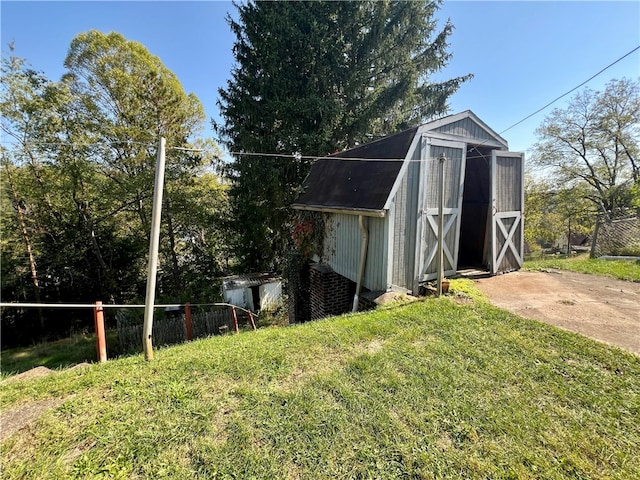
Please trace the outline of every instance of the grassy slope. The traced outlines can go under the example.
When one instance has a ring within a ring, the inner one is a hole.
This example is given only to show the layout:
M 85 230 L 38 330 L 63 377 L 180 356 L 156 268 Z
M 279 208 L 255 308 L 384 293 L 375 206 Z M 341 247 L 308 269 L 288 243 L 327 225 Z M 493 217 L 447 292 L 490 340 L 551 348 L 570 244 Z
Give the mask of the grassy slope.
M 23 372 L 38 366 L 44 366 L 51 369 L 63 368 L 84 362 L 93 362 L 97 359 L 95 334 L 83 333 L 71 337 L 50 342 L 44 342 L 26 347 L 20 347 L 0 350 L 0 370 L 2 378 L 8 377 L 12 374 Z M 117 352 L 117 331 L 108 329 L 107 334 L 108 356 L 113 357 Z
M 266 329 L 237 336 L 217 337 L 157 351 L 153 363 L 133 357 L 17 384 L 3 385 L 0 399 L 3 411 L 35 399 L 67 397 L 66 404 L 44 415 L 37 426 L 1 443 L 3 478 L 503 478 L 640 478 L 640 461 L 636 453 L 640 442 L 640 357 L 537 322 L 522 319 L 492 307 L 482 300 L 457 302 L 447 298 L 371 313 L 335 318 L 288 328 Z M 468 289 L 471 282 L 455 281 L 452 288 Z
M 554 268 L 582 273 L 609 276 L 623 280 L 640 282 L 640 262 L 632 260 L 623 261 L 617 260 L 607 260 L 593 259 L 589 258 L 588 254 L 585 254 L 567 258 L 563 257 L 547 257 L 540 259 L 530 260 L 525 262 L 524 268 L 531 270 L 541 270 L 550 268 Z

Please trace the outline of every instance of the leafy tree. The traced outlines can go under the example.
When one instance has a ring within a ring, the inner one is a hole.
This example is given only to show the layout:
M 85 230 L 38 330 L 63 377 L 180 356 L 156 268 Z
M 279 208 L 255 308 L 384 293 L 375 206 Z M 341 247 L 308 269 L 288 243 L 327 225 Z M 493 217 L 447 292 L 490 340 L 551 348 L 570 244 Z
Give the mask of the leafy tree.
M 201 102 L 192 94 L 187 95 L 175 75 L 166 68 L 158 58 L 150 54 L 141 44 L 127 40 L 117 33 L 104 34 L 95 30 L 79 35 L 73 40 L 65 64 L 68 68 L 72 89 L 82 101 L 80 111 L 89 124 L 89 130 L 100 138 L 100 148 L 94 152 L 94 158 L 108 173 L 113 187 L 110 202 L 128 217 L 129 232 L 122 232 L 123 236 L 143 232 L 145 238 L 149 239 L 153 181 L 158 137 L 165 136 L 168 144 L 165 181 L 168 187 L 165 194 L 164 227 L 161 245 L 164 266 L 160 284 L 161 291 L 175 295 L 183 291 L 184 283 L 179 252 L 185 231 L 182 223 L 173 218 L 180 213 L 172 206 L 179 204 L 185 207 L 183 195 L 192 178 L 200 173 L 204 162 L 204 155 L 169 147 L 188 147 L 190 141 L 201 129 L 205 118 Z M 214 196 L 220 189 L 209 192 Z M 210 151 L 213 145 L 205 145 Z
M 585 197 L 595 204 L 598 209 L 607 211 L 633 206 L 640 182 L 640 163 L 638 155 L 640 151 L 640 83 L 626 79 L 610 81 L 601 93 L 586 89 L 574 97 L 565 109 L 555 109 L 543 122 L 537 131 L 538 139 L 534 161 L 537 166 L 549 169 L 559 183 L 565 186 L 582 186 L 586 188 Z
M 161 275 L 158 287 L 164 296 L 197 300 L 189 294 L 213 294 L 215 277 L 220 274 L 226 252 L 220 245 L 225 236 L 219 234 L 220 212 L 226 208 L 226 189 L 208 168 L 218 151 L 211 140 L 194 139 L 205 121 L 202 106 L 194 95 L 186 95 L 176 77 L 142 46 L 114 33 L 107 35 L 93 31 L 74 38 L 65 64 L 70 71 L 58 82 L 52 82 L 12 54 L 2 58 L 2 93 L 0 107 L 2 131 L 13 141 L 1 147 L 2 189 L 2 296 L 8 300 L 78 301 L 111 300 L 122 302 L 139 299 L 144 291 L 158 136 L 167 137 L 166 188 L 161 241 Z M 203 267 L 208 282 L 195 282 L 192 277 Z M 16 323 L 14 314 L 8 323 L 26 330 L 24 319 Z
M 547 179 L 537 179 L 529 174 L 525 177 L 525 239 L 533 251 L 542 247 L 550 247 L 563 236 L 572 239 L 578 234 L 589 236 L 593 230 L 596 210 L 592 202 L 586 199 L 587 193 L 584 187 L 576 187 L 564 188 Z
M 41 151 L 31 143 L 39 137 L 44 128 L 56 123 L 55 109 L 52 104 L 56 98 L 54 86 L 41 74 L 30 68 L 24 60 L 13 55 L 13 43 L 9 48 L 11 55 L 2 57 L 2 66 L 0 106 L 1 120 L 0 127 L 10 143 L 0 148 L 3 186 L 3 199 L 11 208 L 3 209 L 3 233 L 17 232 L 22 241 L 14 244 L 18 258 L 27 258 L 33 288 L 31 294 L 21 289 L 23 299 L 33 299 L 40 302 L 40 279 L 36 259 L 39 236 L 43 230 L 43 225 L 57 216 L 57 210 L 54 206 L 54 199 L 42 160 Z M 6 211 L 15 213 L 16 224 L 12 225 L 7 220 Z M 9 256 L 3 248 L 3 264 Z M 32 200 L 27 202 L 27 196 Z M 21 242 L 22 248 L 18 247 Z
M 219 106 L 226 124 L 214 126 L 234 157 L 227 172 L 232 181 L 231 196 L 237 252 L 241 268 L 251 270 L 280 269 L 289 241 L 292 217 L 289 207 L 312 162 L 305 155 L 325 155 L 410 126 L 447 110 L 447 99 L 469 75 L 434 84 L 428 77 L 446 65 L 449 58 L 447 39 L 453 27 L 449 22 L 439 31 L 433 16 L 439 2 L 422 1 L 403 2 L 250 2 L 238 5 L 239 20 L 228 19 L 236 38 L 234 52 L 237 62 L 227 87 L 220 90 Z M 261 152 L 290 155 L 286 157 L 254 156 L 248 154 Z

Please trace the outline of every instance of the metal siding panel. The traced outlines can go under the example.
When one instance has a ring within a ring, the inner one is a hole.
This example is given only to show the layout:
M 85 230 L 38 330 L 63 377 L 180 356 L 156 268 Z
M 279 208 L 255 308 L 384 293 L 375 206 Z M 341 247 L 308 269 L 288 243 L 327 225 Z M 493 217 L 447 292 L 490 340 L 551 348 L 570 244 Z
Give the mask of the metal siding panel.
M 403 286 L 406 272 L 405 269 L 406 264 L 405 259 L 405 229 L 407 218 L 407 211 L 408 201 L 407 197 L 408 183 L 408 174 L 405 174 L 398 190 L 394 204 L 395 213 L 394 218 L 393 258 L 393 265 L 392 284 L 399 286 Z
M 334 271 L 347 278 L 353 281 L 357 280 L 358 263 L 360 254 L 361 238 L 361 233 L 358 224 L 358 216 L 339 214 L 330 214 L 325 222 L 326 227 L 323 261 L 331 266 Z
M 404 283 L 398 284 L 398 286 L 408 289 L 412 289 L 414 280 L 415 268 L 416 233 L 418 214 L 419 176 L 420 164 L 421 144 L 419 144 L 414 153 L 412 160 L 416 160 L 411 163 L 407 172 L 407 192 L 406 215 L 404 230 L 404 241 L 406 254 L 404 260 L 405 264 L 404 268 L 405 274 Z
M 362 233 L 359 226 L 357 215 L 335 214 L 330 214 L 325 221 L 325 232 L 324 251 L 322 260 L 331 266 L 334 271 L 354 282 L 357 281 L 362 242 Z M 367 217 L 367 221 L 369 233 L 369 241 L 363 286 L 371 290 L 386 290 L 387 284 L 387 253 L 388 224 L 386 218 Z
M 367 262 L 363 282 L 363 286 L 371 291 L 386 290 L 386 275 L 387 253 L 386 244 L 387 246 L 387 235 L 388 231 L 386 218 L 374 218 L 372 217 L 368 219 L 369 240 L 367 255 Z M 358 250 L 358 262 L 360 252 Z

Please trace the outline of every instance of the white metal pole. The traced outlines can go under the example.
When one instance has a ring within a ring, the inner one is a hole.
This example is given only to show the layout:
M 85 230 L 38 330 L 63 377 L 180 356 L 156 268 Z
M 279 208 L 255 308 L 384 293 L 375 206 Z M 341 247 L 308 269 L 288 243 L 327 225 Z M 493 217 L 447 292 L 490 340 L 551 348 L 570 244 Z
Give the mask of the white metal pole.
M 439 174 L 440 194 L 438 212 L 438 266 L 437 289 L 438 296 L 442 296 L 442 284 L 444 276 L 444 254 L 443 250 L 444 238 L 444 206 L 445 192 L 444 169 L 446 158 L 443 152 L 439 158 Z
M 156 283 L 161 215 L 164 182 L 165 158 L 165 137 L 160 137 L 156 166 L 152 213 L 152 219 L 149 252 L 147 284 L 145 305 L 143 335 L 143 345 L 146 360 L 153 360 L 152 332 Z

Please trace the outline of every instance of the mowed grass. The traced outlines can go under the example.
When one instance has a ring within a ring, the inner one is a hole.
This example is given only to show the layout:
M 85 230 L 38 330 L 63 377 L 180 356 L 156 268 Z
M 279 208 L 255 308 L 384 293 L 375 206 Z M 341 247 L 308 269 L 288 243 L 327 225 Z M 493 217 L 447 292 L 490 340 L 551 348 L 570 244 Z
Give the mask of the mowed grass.
M 589 258 L 589 254 L 582 254 L 571 257 L 547 257 L 538 259 L 534 259 L 525 261 L 524 268 L 530 270 L 541 270 L 553 268 L 572 271 L 582 273 L 608 276 L 627 281 L 640 282 L 640 261 L 634 260 L 607 260 L 595 258 L 596 259 Z
M 520 318 L 491 306 L 474 292 L 470 281 L 454 280 L 452 296 L 369 313 L 345 316 L 294 326 L 200 340 L 180 346 L 157 350 L 152 363 L 135 356 L 79 370 L 57 372 L 49 377 L 2 385 L 0 401 L 3 413 L 31 402 L 53 398 L 64 398 L 65 402 L 44 414 L 37 423 L 1 442 L 2 478 L 203 478 L 284 479 L 391 478 L 640 478 L 640 357 L 541 323 Z
M 86 362 L 96 362 L 97 356 L 95 334 L 82 333 L 66 338 L 49 342 L 42 342 L 29 346 L 0 350 L 0 372 L 1 378 L 26 371 L 37 366 L 44 366 L 51 369 L 58 369 Z M 108 355 L 113 356 L 119 354 L 119 349 L 116 330 L 107 330 Z

